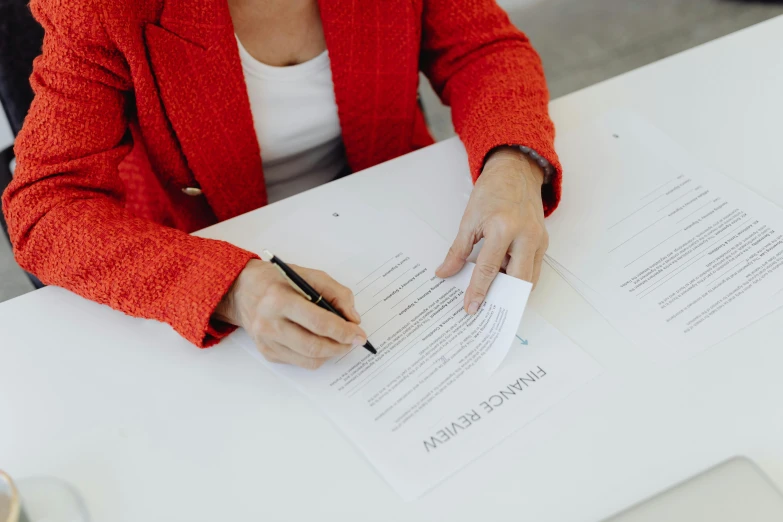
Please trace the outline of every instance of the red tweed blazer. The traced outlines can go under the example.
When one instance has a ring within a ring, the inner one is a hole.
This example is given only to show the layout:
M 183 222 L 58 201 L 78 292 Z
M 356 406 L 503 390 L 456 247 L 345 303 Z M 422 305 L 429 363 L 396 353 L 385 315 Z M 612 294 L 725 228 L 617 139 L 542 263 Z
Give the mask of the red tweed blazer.
M 226 243 L 193 237 L 187 233 L 267 204 L 261 158 L 226 0 L 33 0 L 31 6 L 46 32 L 42 56 L 36 59 L 32 81 L 36 96 L 16 146 L 18 165 L 15 179 L 3 196 L 3 206 L 18 263 L 46 283 L 60 286 L 134 316 L 168 322 L 184 337 L 202 347 L 215 343 L 230 328 L 210 321 L 215 307 L 253 254 Z M 454 125 L 467 149 L 474 179 L 479 175 L 487 152 L 505 143 L 532 146 L 558 168 L 558 176 L 545 191 L 546 213 L 552 212 L 559 198 L 560 170 L 553 147 L 554 130 L 547 111 L 548 95 L 540 59 L 524 35 L 515 29 L 493 0 L 321 0 L 320 9 L 332 66 L 335 93 L 348 163 L 355 172 L 433 143 L 416 100 L 420 69 L 425 73 L 443 100 L 452 106 Z M 182 190 L 199 187 L 204 194 L 190 197 Z

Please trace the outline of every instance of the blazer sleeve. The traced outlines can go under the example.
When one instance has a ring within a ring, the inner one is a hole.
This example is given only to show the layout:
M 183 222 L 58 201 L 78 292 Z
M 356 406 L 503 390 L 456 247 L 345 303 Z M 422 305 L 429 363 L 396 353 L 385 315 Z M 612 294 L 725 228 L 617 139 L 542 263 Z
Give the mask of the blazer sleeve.
M 127 64 L 104 32 L 97 9 L 78 9 L 92 2 L 74 2 L 73 10 L 58 0 L 33 0 L 32 9 L 46 30 L 42 56 L 36 59 L 31 80 L 36 95 L 16 144 L 17 166 L 15 177 L 3 196 L 3 207 L 17 260 L 23 268 L 38 276 L 43 283 L 64 287 L 88 299 L 111 306 L 130 315 L 169 323 L 184 337 L 201 347 L 209 346 L 232 330 L 230 326 L 210 321 L 215 308 L 253 254 L 223 242 L 203 239 L 132 216 L 124 207 L 124 190 L 117 168 L 132 146 L 126 113 L 131 83 Z
M 553 178 L 542 190 L 546 216 L 555 209 L 560 199 L 562 169 L 554 149 L 554 126 L 548 114 L 549 96 L 541 60 L 525 35 L 513 26 L 505 12 L 492 0 L 423 0 L 423 12 L 421 68 L 444 103 L 451 106 L 454 126 L 466 148 L 474 182 L 481 173 L 487 154 L 495 148 L 504 145 L 521 145 L 530 147 L 550 162 L 556 171 Z

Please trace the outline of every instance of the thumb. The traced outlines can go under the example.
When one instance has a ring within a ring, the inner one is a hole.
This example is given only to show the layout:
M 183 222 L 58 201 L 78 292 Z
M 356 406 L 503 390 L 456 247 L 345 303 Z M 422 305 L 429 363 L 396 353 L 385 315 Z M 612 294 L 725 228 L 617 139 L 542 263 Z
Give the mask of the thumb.
M 446 256 L 444 261 L 436 271 L 436 275 L 441 278 L 447 278 L 452 276 L 459 272 L 465 264 L 473 249 L 475 242 L 475 235 L 472 230 L 465 230 L 461 228 L 456 238 L 450 248 Z

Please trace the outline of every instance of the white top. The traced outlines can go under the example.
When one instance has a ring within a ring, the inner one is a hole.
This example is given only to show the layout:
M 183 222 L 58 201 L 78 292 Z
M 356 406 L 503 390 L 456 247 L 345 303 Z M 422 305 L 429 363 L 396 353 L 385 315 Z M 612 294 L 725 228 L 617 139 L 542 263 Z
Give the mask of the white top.
M 517 520 L 576 522 L 599 520 L 732 455 L 745 452 L 783 486 L 783 349 L 783 310 L 770 314 L 720 344 L 673 368 L 657 368 L 615 330 L 548 265 L 528 305 L 603 364 L 607 372 L 417 501 L 404 504 L 354 447 L 305 397 L 255 362 L 242 350 L 225 344 L 199 351 L 161 323 L 131 318 L 52 286 L 0 304 L 0 467 L 19 478 L 39 476 L 63 478 L 82 492 L 93 519 L 120 522 L 179 520 L 316 520 L 349 522 Z M 782 205 L 783 199 L 779 152 L 780 116 L 783 112 L 783 68 L 777 66 L 783 41 L 782 17 L 554 101 L 550 110 L 561 134 L 614 107 L 635 110 L 703 161 Z M 472 187 L 465 150 L 455 138 L 315 189 L 315 196 L 326 197 L 338 187 L 382 211 L 405 206 L 448 239 L 454 237 Z M 292 217 L 312 196 L 305 194 L 254 211 L 199 232 L 246 246 L 258 231 Z M 725 63 L 743 63 L 741 75 Z M 544 437 L 553 425 L 559 428 L 557 437 Z
M 237 38 L 238 46 L 256 132 L 260 146 L 269 202 L 274 202 L 333 180 L 348 169 L 347 162 L 343 146 L 328 52 L 324 52 L 312 60 L 294 66 L 276 67 L 265 64 L 253 58 Z

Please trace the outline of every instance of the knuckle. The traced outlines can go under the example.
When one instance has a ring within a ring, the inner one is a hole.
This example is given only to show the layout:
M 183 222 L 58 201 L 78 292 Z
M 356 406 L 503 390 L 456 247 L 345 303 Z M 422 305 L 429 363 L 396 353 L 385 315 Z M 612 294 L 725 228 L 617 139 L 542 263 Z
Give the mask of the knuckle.
M 341 326 L 335 330 L 335 332 L 330 337 L 331 339 L 329 348 L 334 349 L 336 344 L 351 344 L 353 340 L 356 336 L 348 326 Z
M 330 329 L 330 323 L 329 318 L 324 316 L 323 314 L 319 314 L 313 318 L 312 325 L 314 333 L 323 334 L 327 333 Z
M 493 279 L 498 272 L 500 267 L 496 265 L 488 263 L 482 263 L 475 266 L 482 281 L 490 280 Z
M 347 324 L 341 327 L 334 337 L 335 340 L 344 344 L 352 344 L 356 337 L 362 337 L 359 333 L 355 332 L 353 328 Z
M 480 287 L 475 287 L 470 290 L 469 297 L 471 301 L 478 299 L 479 300 L 483 300 L 486 296 L 487 292 L 484 288 Z
M 544 228 L 537 223 L 529 223 L 523 228 L 522 233 L 525 237 L 531 240 L 538 241 L 542 240 L 546 233 Z
M 263 318 L 257 318 L 252 325 L 252 334 L 257 338 L 266 338 L 271 336 L 274 330 L 273 324 L 269 321 Z
M 265 359 L 271 362 L 276 362 L 277 360 L 273 350 L 265 343 L 257 343 L 257 349 L 262 355 Z
M 463 259 L 467 256 L 464 252 L 466 249 L 459 244 L 455 243 L 449 248 L 448 255 L 449 256 L 460 259 Z
M 352 291 L 346 287 L 340 285 L 338 292 L 338 297 L 343 301 L 350 303 L 354 303 L 354 295 Z
M 542 228 L 542 231 L 540 236 L 540 240 L 541 244 L 545 250 L 547 249 L 549 245 L 550 239 L 548 231 L 544 228 Z
M 322 350 L 322 345 L 320 341 L 316 338 L 306 343 L 305 352 L 308 357 L 313 358 L 317 358 L 321 356 Z
M 519 230 L 519 221 L 513 216 L 505 214 L 494 214 L 488 221 L 489 227 L 495 235 L 501 238 L 510 238 L 516 235 Z
M 318 333 L 323 337 L 333 337 L 339 333 L 341 329 L 341 325 L 339 324 L 337 316 L 327 316 L 319 319 L 319 327 Z
M 265 360 L 271 363 L 280 364 L 285 362 L 279 358 L 273 353 L 263 353 Z
M 320 368 L 324 363 L 324 360 L 320 359 L 311 358 L 306 360 L 303 365 L 305 369 L 312 370 L 316 370 Z
M 324 336 L 328 337 L 335 340 L 341 340 L 350 338 L 350 329 L 347 322 L 339 319 L 335 316 L 325 319 L 322 331 Z

